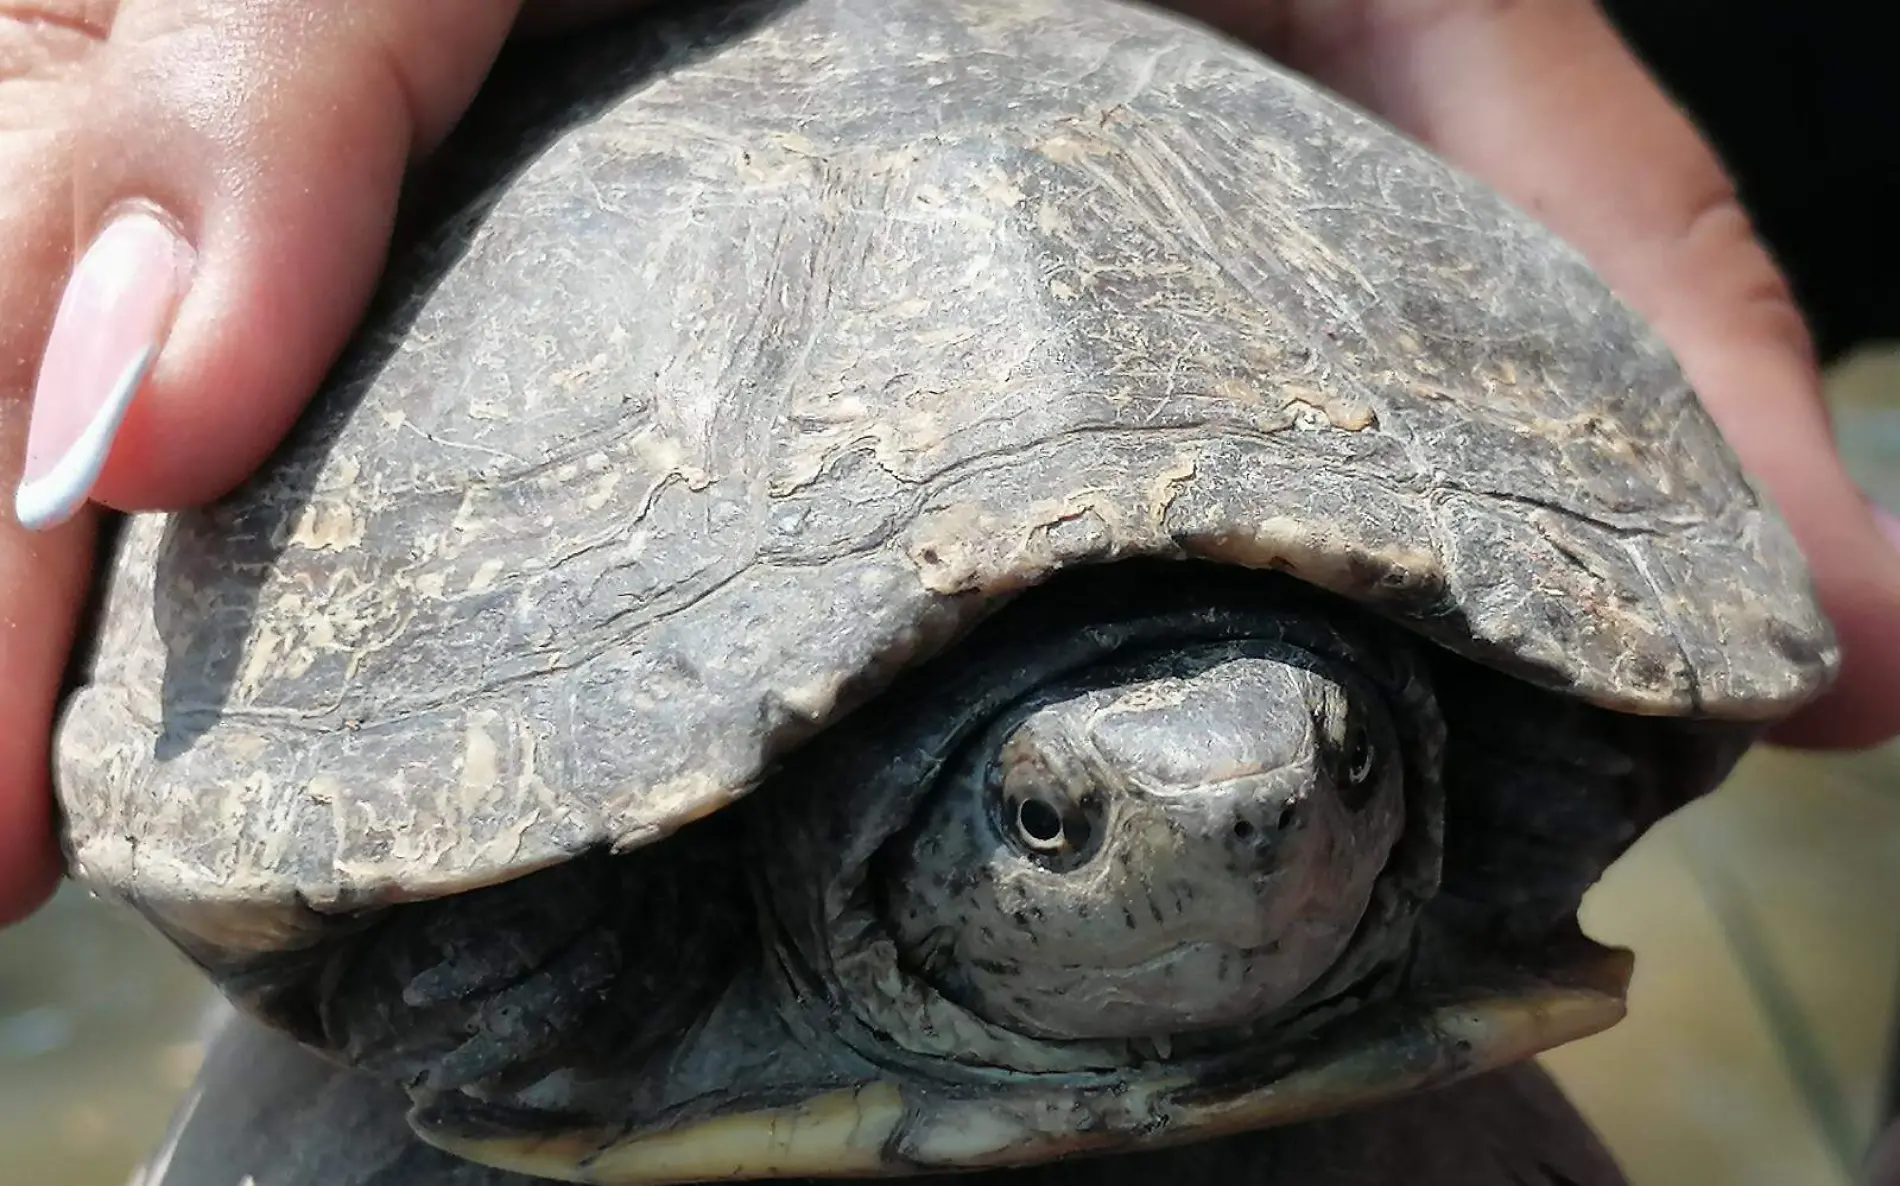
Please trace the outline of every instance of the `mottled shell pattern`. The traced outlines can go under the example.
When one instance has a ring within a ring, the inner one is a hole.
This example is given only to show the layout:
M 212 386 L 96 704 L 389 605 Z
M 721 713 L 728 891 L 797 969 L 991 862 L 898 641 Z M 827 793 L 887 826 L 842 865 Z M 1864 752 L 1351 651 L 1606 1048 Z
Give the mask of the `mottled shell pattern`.
M 1811 697 L 1832 674 L 1835 646 L 1789 532 L 1751 486 L 1666 350 L 1571 250 L 1480 185 L 1255 53 L 1172 16 L 1095 0 L 810 0 L 592 38 L 593 93 L 542 104 L 530 132 L 458 149 L 500 164 L 482 198 L 399 257 L 382 305 L 281 457 L 254 483 L 215 509 L 133 520 L 113 570 L 89 685 L 73 698 L 58 740 L 57 773 L 78 873 L 157 912 L 232 913 L 216 942 L 269 949 L 300 916 L 444 894 L 545 866 L 601 843 L 640 846 L 745 794 L 779 754 L 1022 590 L 1067 567 L 1132 557 L 1194 557 L 1283 570 L 1394 616 L 1446 646 L 1537 684 L 1631 713 L 1768 719 Z

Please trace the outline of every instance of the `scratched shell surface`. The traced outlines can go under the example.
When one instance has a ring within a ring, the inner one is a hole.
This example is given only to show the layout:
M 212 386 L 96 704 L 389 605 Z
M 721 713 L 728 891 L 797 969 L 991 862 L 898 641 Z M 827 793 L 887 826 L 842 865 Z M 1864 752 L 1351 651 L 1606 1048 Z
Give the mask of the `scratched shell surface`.
M 396 308 L 359 341 L 285 454 L 259 483 L 212 511 L 133 521 L 107 601 L 92 682 L 69 706 L 56 756 L 73 855 L 83 877 L 153 903 L 283 902 L 352 909 L 506 877 L 598 843 L 649 841 L 755 786 L 769 759 L 1015 592 L 1068 565 L 1137 555 L 1196 556 L 1290 571 L 1396 614 L 1444 643 L 1542 684 L 1633 712 L 1771 718 L 1811 696 L 1832 673 L 1835 647 L 1786 528 L 1757 498 L 1667 354 L 1574 255 L 1484 190 L 1251 53 L 1174 18 L 1107 3 L 809 0 L 631 83 L 565 126 L 474 215 L 434 239 L 427 283 L 395 273 Z M 609 45 L 591 61 L 634 61 Z

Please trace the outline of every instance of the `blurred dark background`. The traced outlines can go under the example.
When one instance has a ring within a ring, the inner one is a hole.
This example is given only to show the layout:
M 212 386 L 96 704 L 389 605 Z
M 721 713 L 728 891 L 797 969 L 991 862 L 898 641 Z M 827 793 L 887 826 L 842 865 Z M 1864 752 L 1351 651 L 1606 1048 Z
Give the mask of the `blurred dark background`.
M 1884 0 L 1606 0 L 1605 7 L 1633 45 L 1713 141 L 1738 181 L 1745 202 L 1790 278 L 1828 360 L 1868 340 L 1900 338 L 1900 110 L 1900 72 L 1892 33 L 1894 6 Z

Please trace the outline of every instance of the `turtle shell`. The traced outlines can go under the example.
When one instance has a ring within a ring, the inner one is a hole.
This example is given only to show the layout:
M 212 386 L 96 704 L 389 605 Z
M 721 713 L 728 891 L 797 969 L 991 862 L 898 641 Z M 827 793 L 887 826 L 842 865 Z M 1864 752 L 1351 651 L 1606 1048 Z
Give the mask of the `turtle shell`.
M 1401 620 L 1446 647 L 1536 684 L 1630 713 L 1767 721 L 1824 686 L 1837 654 L 1790 533 L 1752 486 L 1664 347 L 1568 247 L 1482 186 L 1260 56 L 1174 17 L 1097 0 L 808 0 L 640 22 L 563 47 L 560 71 L 503 75 L 438 166 L 457 209 L 399 255 L 381 304 L 277 461 L 221 506 L 131 522 L 113 567 L 88 684 L 73 697 L 57 742 L 57 773 L 76 871 L 220 948 L 272 949 L 315 918 L 504 880 L 596 846 L 645 844 L 746 794 L 781 754 L 1027 588 L 1066 568 L 1136 557 L 1193 558 L 1285 571 Z

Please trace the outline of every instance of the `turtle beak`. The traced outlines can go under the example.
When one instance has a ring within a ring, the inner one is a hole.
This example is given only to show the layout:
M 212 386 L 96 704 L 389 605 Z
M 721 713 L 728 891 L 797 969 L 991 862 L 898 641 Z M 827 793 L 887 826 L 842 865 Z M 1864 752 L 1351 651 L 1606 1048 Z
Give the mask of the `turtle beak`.
M 555 1131 L 545 1125 L 504 1126 L 487 1106 L 459 1096 L 421 1100 L 410 1121 L 423 1140 L 470 1161 L 545 1178 L 584 1183 L 644 1184 L 807 1177 L 877 1177 L 1017 1166 L 1081 1155 L 1134 1151 L 1318 1119 L 1518 1063 L 1551 1048 L 1608 1029 L 1624 1016 L 1631 954 L 1584 943 L 1558 972 L 1543 971 L 1432 1003 L 1384 1007 L 1303 1052 L 1292 1068 L 1253 1066 L 1250 1073 L 1163 1062 L 1099 1083 L 1067 1075 L 1024 1075 L 961 1085 L 891 1077 L 815 1093 L 802 1100 L 633 1132 L 596 1128 Z

